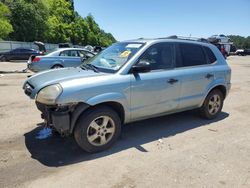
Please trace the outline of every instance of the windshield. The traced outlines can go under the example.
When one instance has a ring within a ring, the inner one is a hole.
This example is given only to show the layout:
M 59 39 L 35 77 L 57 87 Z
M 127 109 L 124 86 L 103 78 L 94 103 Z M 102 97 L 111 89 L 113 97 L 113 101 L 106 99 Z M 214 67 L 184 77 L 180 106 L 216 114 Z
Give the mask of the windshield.
M 116 43 L 111 46 L 92 58 L 87 60 L 88 61 L 84 63 L 90 64 L 94 66 L 99 70 L 109 72 L 115 72 L 122 66 L 130 59 L 131 59 L 136 52 L 143 46 L 143 43 L 127 42 L 122 42 L 120 43 Z

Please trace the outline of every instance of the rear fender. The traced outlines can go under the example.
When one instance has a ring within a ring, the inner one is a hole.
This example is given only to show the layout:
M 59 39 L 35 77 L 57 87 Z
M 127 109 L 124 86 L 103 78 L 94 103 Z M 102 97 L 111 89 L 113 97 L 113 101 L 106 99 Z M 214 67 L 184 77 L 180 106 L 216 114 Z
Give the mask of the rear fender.
M 200 107 L 202 106 L 207 96 L 214 88 L 218 86 L 222 86 L 225 87 L 227 92 L 228 92 L 228 88 L 225 83 L 224 79 L 218 79 L 216 80 L 210 84 L 208 86 L 206 89 L 205 95 L 203 97 L 202 101 L 199 106 Z
M 64 67 L 63 62 L 61 61 L 57 61 L 53 62 L 50 68 L 52 68 L 56 65 L 60 65 L 60 66 Z

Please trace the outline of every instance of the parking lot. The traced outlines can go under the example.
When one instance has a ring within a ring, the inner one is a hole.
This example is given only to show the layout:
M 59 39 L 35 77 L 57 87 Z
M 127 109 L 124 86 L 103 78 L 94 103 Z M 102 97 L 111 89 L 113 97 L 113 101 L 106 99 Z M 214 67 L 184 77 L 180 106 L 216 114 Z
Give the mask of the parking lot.
M 125 187 L 129 188 L 136 187 L 250 187 L 250 56 L 241 57 L 237 56 L 228 57 L 228 62 L 232 69 L 232 88 L 228 97 L 225 102 L 222 114 L 215 120 L 203 120 L 193 111 L 156 118 L 127 125 L 123 129 L 122 136 L 110 150 L 95 154 L 89 154 L 82 151 L 76 144 L 72 138 L 68 139 L 55 135 L 42 139 L 40 134 L 42 130 L 42 121 L 33 101 L 28 98 L 22 91 L 22 85 L 24 81 L 31 73 L 20 73 L 26 68 L 26 64 L 21 62 L 0 62 L 0 164 L 0 187 L 56 187 Z

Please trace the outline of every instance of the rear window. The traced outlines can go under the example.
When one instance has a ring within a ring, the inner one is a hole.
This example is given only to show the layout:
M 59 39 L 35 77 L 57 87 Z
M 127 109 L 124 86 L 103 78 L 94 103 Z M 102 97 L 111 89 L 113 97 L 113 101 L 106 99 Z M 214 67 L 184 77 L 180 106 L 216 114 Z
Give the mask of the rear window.
M 201 46 L 200 45 L 190 44 L 181 44 L 179 45 L 180 49 L 180 52 L 182 60 L 182 65 L 183 67 L 190 66 L 194 66 L 207 64 L 207 63 L 204 52 Z
M 210 65 L 211 64 L 215 62 L 217 60 L 214 54 L 208 47 L 204 47 L 206 53 L 209 60 Z

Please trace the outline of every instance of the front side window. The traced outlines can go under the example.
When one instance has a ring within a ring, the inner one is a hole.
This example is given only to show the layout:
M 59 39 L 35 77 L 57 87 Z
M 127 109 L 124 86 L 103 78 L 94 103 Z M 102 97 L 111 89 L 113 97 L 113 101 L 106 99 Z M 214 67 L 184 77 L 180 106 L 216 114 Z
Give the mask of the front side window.
M 179 44 L 180 53 L 182 61 L 182 65 L 181 66 L 185 67 L 190 66 L 194 66 L 207 64 L 206 58 L 202 48 L 200 45 L 184 43 L 183 44 Z
M 168 69 L 173 67 L 174 61 L 174 46 L 173 44 L 165 43 L 160 43 L 152 46 L 147 49 L 142 56 L 139 61 L 139 63 L 144 61 L 150 63 L 151 67 L 151 70 L 155 70 Z
M 121 43 L 116 43 L 106 49 L 99 54 L 87 60 L 86 64 L 91 64 L 96 67 L 103 70 L 104 71 L 106 70 L 110 72 L 115 72 L 122 66 L 130 59 L 141 49 L 144 44 L 145 43 L 125 42 L 119 42 Z

